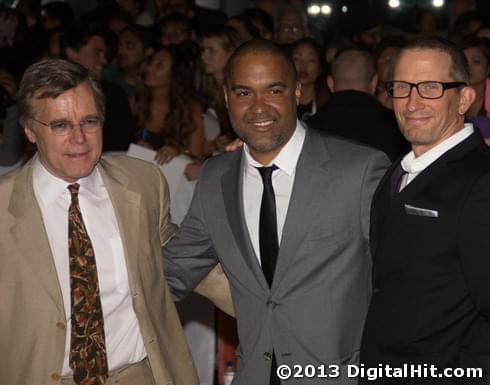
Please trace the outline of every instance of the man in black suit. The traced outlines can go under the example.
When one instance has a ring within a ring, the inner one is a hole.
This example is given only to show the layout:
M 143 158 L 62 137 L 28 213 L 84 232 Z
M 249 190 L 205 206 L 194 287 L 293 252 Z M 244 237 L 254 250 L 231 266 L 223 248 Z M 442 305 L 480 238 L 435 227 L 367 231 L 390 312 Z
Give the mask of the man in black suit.
M 135 127 L 131 112 L 129 101 L 125 93 L 118 85 L 111 81 L 102 78 L 102 74 L 107 62 L 105 37 L 103 32 L 89 25 L 79 24 L 81 25 L 75 25 L 65 31 L 62 37 L 62 56 L 69 60 L 80 64 L 94 73 L 100 80 L 101 87 L 106 99 L 105 106 L 105 119 L 102 132 L 103 136 L 103 151 L 126 151 L 133 140 L 135 135 Z
M 369 145 L 386 153 L 393 161 L 409 150 L 409 145 L 399 132 L 395 117 L 392 111 L 382 106 L 374 96 L 378 79 L 376 73 L 372 55 L 366 51 L 350 48 L 339 53 L 332 64 L 332 74 L 328 76 L 327 80 L 332 96 L 326 104 L 320 108 L 316 114 L 306 121 L 309 126 L 332 134 L 344 137 Z
M 471 124 L 464 124 L 464 115 L 475 98 L 475 92 L 469 85 L 468 65 L 462 52 L 450 42 L 440 38 L 421 38 L 403 47 L 394 69 L 394 80 L 387 83 L 389 95 L 394 98 L 394 109 L 400 129 L 413 150 L 388 170 L 374 196 L 371 220 L 371 248 L 374 259 L 373 294 L 365 326 L 361 350 L 361 361 L 368 367 L 381 368 L 377 379 L 369 384 L 489 384 L 490 354 L 490 211 L 490 157 L 481 137 Z M 405 363 L 415 365 L 400 373 L 403 378 L 394 378 L 387 373 L 387 366 L 401 368 Z M 434 365 L 438 370 L 435 378 L 424 370 L 424 365 Z M 448 378 L 454 368 L 463 368 L 462 378 Z M 466 368 L 482 368 L 477 371 L 484 378 L 473 378 Z M 360 384 L 368 383 L 368 378 L 362 378 Z

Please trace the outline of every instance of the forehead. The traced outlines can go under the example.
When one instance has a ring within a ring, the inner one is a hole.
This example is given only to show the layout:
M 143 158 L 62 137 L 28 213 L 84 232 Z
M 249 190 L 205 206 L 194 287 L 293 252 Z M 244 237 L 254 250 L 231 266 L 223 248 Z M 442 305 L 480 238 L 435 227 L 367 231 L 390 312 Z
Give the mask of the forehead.
M 317 52 L 311 45 L 307 44 L 302 44 L 293 49 L 293 54 L 297 54 L 314 55 L 316 58 L 317 56 Z
M 301 16 L 295 12 L 293 11 L 285 11 L 281 16 L 279 20 L 279 23 L 284 24 L 301 24 Z
M 104 49 L 105 47 L 105 43 L 104 39 L 101 36 L 95 35 L 89 38 L 89 39 L 84 47 L 99 48 Z
M 451 58 L 449 54 L 439 50 L 433 49 L 409 49 L 401 51 L 401 52 L 396 63 L 394 71 L 394 76 L 396 80 L 420 81 L 429 80 L 434 80 L 445 81 L 450 80 L 451 62 Z
M 236 58 L 232 66 L 230 81 L 231 85 L 237 84 L 250 85 L 256 83 L 283 82 L 287 84 L 292 83 L 293 77 L 290 67 L 284 58 L 278 55 L 263 53 L 250 53 Z
M 139 38 L 137 34 L 131 31 L 125 31 L 121 33 L 119 37 L 121 41 L 129 41 L 133 42 L 135 41 L 139 41 Z
M 95 97 L 90 85 L 86 82 L 82 82 L 76 86 L 62 93 L 55 98 L 47 97 L 43 98 L 39 98 L 36 96 L 42 94 L 44 90 L 41 90 L 37 92 L 33 99 L 32 107 L 34 114 L 39 114 L 53 119 L 67 117 L 66 115 L 74 113 L 84 113 L 82 114 L 96 113 L 96 106 Z

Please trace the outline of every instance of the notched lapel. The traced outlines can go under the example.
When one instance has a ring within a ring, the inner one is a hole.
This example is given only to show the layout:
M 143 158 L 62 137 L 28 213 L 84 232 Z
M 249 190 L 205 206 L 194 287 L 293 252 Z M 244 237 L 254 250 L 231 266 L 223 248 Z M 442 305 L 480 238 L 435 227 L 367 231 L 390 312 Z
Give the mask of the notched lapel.
M 243 163 L 246 159 L 243 155 L 243 150 L 230 161 L 230 167 L 223 175 L 221 179 L 224 206 L 229 224 L 240 252 L 244 260 L 256 279 L 256 281 L 263 290 L 269 290 L 268 286 L 258 261 L 251 242 L 245 220 L 243 209 L 243 190 L 242 186 L 243 182 Z M 245 274 L 238 274 L 239 279 L 249 277 Z M 250 287 L 250 283 L 246 286 Z
M 10 229 L 12 236 L 22 255 L 26 266 L 32 270 L 33 276 L 37 277 L 40 283 L 54 303 L 60 313 L 65 316 L 62 294 L 53 257 L 42 218 L 41 212 L 34 194 L 32 178 L 32 168 L 33 160 L 31 160 L 19 174 L 16 179 L 9 208 L 10 213 L 16 218 L 14 225 Z
M 323 189 L 326 184 L 326 178 L 329 179 L 328 164 L 330 157 L 322 141 L 317 140 L 313 137 L 313 133 L 307 131 L 307 135 L 297 164 L 294 182 L 283 230 L 277 263 L 272 286 L 272 290 L 278 287 L 286 274 L 289 266 L 296 254 L 296 252 L 307 234 L 312 223 L 312 219 L 317 216 L 320 204 L 319 200 L 323 201 L 325 197 L 323 193 Z

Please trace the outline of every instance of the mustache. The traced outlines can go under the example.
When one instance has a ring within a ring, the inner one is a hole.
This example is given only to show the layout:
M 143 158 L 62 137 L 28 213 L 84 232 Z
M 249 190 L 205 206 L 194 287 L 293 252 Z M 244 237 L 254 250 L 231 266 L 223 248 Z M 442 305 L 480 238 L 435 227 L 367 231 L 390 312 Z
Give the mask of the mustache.
M 276 116 L 273 114 L 267 113 L 263 113 L 265 114 L 249 115 L 245 117 L 245 122 L 250 124 L 262 122 L 271 120 L 274 121 L 276 120 Z

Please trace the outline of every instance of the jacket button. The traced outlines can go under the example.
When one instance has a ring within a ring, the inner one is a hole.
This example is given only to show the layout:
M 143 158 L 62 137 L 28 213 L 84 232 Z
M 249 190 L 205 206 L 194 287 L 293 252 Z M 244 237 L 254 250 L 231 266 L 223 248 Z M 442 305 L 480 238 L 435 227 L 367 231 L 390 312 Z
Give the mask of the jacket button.
M 51 379 L 56 382 L 59 382 L 61 379 L 61 375 L 57 373 L 52 373 L 51 375 Z
M 65 323 L 61 322 L 57 322 L 56 325 L 56 327 L 62 330 L 65 330 L 66 328 L 66 327 Z
M 265 352 L 263 355 L 264 359 L 270 361 L 272 358 L 272 354 L 268 352 Z

